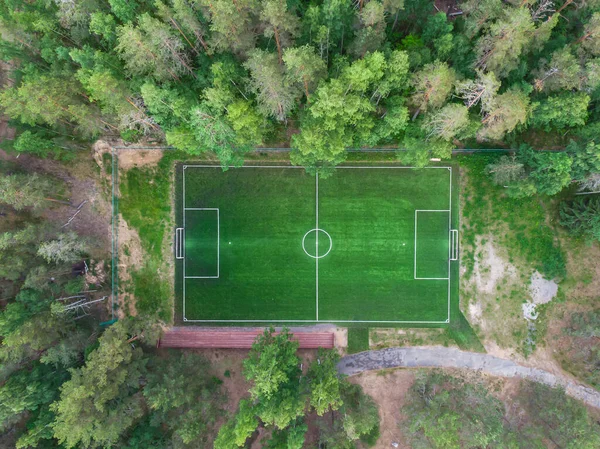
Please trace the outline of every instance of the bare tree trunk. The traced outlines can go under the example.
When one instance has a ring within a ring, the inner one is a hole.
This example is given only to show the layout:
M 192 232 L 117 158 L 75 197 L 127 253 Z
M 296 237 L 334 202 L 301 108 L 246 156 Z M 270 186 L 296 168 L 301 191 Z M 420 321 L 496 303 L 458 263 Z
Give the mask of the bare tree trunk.
M 282 56 L 282 51 L 279 33 L 278 29 L 274 25 L 273 29 L 274 31 L 274 35 L 276 43 L 278 55 L 278 60 L 280 65 L 284 64 L 283 63 Z

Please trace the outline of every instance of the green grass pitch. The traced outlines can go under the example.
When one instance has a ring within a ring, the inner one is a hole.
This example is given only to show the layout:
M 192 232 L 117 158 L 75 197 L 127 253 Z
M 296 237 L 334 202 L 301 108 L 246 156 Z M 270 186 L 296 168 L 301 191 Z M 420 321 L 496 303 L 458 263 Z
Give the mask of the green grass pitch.
M 456 220 L 452 212 L 452 170 L 449 166 L 418 169 L 402 167 L 340 167 L 327 179 L 318 179 L 299 168 L 278 166 L 244 167 L 223 172 L 219 166 L 184 165 L 179 167 L 177 220 L 178 228 L 176 279 L 178 297 L 177 320 L 193 323 L 313 323 L 317 322 L 445 325 L 451 321 L 451 297 L 457 289 L 456 262 L 450 260 L 453 253 L 450 232 Z

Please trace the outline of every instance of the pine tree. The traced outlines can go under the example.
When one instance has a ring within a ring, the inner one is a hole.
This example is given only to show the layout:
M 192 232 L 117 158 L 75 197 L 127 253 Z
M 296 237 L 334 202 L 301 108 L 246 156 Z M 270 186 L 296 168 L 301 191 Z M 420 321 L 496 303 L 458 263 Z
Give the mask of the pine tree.
M 600 197 L 580 197 L 572 201 L 564 201 L 560 203 L 560 224 L 569 229 L 569 231 L 575 235 L 584 235 L 596 240 L 600 240 Z
M 325 63 L 312 47 L 307 46 L 286 49 L 283 56 L 286 70 L 286 76 L 289 84 L 303 90 L 308 102 L 310 101 L 310 96 L 318 84 L 327 74 L 327 68 Z
M 600 56 L 600 12 L 595 12 L 591 17 L 584 27 L 583 35 L 578 39 L 576 43 L 581 45 L 584 50 L 595 56 Z
M 478 70 L 476 71 L 477 77 L 473 80 L 469 79 L 457 82 L 456 87 L 456 92 L 459 97 L 463 99 L 465 104 L 469 109 L 480 103 L 482 110 L 487 110 L 490 108 L 499 89 L 501 84 L 493 72 L 487 73 Z
M 531 44 L 535 27 L 530 14 L 526 8 L 515 8 L 507 11 L 505 15 L 490 26 L 489 31 L 478 40 L 476 47 L 477 58 L 475 68 L 493 72 L 500 78 L 506 77 L 512 70 L 516 69 L 521 61 L 522 54 L 526 52 Z
M 283 64 L 283 49 L 291 45 L 294 37 L 298 34 L 300 25 L 298 17 L 287 9 L 287 4 L 285 0 L 265 0 L 262 4 L 260 15 L 261 20 L 265 23 L 264 34 L 267 37 L 273 37 L 276 44 L 279 64 Z
M 349 51 L 356 57 L 364 57 L 366 53 L 372 52 L 379 49 L 385 39 L 385 23 L 384 6 L 379 0 L 372 0 L 359 11 L 359 19 L 361 27 L 356 34 L 354 40 L 350 46 Z
M 207 54 L 211 53 L 206 40 L 207 30 L 204 19 L 197 3 L 192 2 L 190 3 L 186 0 L 171 0 L 169 5 L 158 0 L 156 4 L 158 15 L 167 23 L 171 25 L 195 53 L 199 55 L 200 47 Z
M 495 97 L 493 101 L 484 109 L 484 117 L 482 121 L 483 127 L 479 132 L 479 137 L 483 139 L 496 140 L 501 139 L 505 134 L 514 130 L 517 126 L 525 123 L 530 113 L 530 100 L 527 94 L 522 90 L 518 88 L 512 87 L 502 94 Z
M 413 75 L 411 82 L 415 91 L 411 98 L 411 102 L 417 109 L 413 117 L 413 120 L 420 112 L 424 112 L 430 109 L 436 109 L 442 107 L 452 90 L 456 79 L 456 74 L 454 69 L 450 68 L 447 63 L 436 61 L 435 63 L 426 65 L 419 71 Z
M 277 55 L 263 50 L 256 49 L 250 53 L 249 57 L 244 65 L 250 71 L 251 77 L 251 85 L 256 94 L 259 106 L 265 115 L 269 115 L 280 121 L 285 121 L 291 111 L 294 107 L 298 92 L 290 86 L 285 76 L 283 68 L 279 65 Z
M 230 0 L 200 0 L 200 4 L 206 9 L 210 24 L 211 35 L 210 40 L 210 44 L 216 51 L 231 51 L 237 54 L 244 54 L 254 48 L 255 42 L 255 37 L 254 28 L 257 22 L 257 16 L 259 12 L 259 6 L 257 0 L 237 0 L 234 2 Z
M 565 89 L 566 90 L 581 89 L 583 80 L 580 66 L 577 58 L 573 55 L 569 46 L 565 47 L 552 53 L 550 61 L 541 60 L 539 70 L 534 72 L 536 77 L 534 84 L 535 88 L 539 91 L 546 91 L 551 92 Z
M 470 123 L 468 109 L 466 106 L 457 104 L 448 104 L 442 108 L 428 115 L 422 125 L 429 137 L 433 136 L 449 141 L 456 137 L 467 128 Z

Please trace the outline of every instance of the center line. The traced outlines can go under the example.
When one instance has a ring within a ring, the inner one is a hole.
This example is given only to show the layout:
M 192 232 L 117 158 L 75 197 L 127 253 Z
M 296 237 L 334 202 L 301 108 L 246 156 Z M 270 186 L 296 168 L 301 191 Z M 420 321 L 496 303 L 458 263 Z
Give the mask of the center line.
M 316 320 L 319 321 L 318 310 L 319 306 L 318 299 L 318 293 L 319 283 L 318 279 L 319 271 L 319 258 L 318 237 L 319 233 L 318 208 L 318 172 L 316 175 L 316 235 L 316 266 Z

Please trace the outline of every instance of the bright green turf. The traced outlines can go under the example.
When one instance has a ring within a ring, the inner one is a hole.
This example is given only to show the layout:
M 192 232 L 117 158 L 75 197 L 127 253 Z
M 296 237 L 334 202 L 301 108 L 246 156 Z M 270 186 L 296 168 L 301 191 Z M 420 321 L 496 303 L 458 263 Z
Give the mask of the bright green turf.
M 338 169 L 330 178 L 319 180 L 318 227 L 331 235 L 333 245 L 330 253 L 317 261 L 304 253 L 302 237 L 317 226 L 315 178 L 296 168 L 240 168 L 222 172 L 220 168 L 189 168 L 185 169 L 185 207 L 219 208 L 220 230 L 220 277 L 216 279 L 186 279 L 185 284 L 185 316 L 188 320 L 315 321 L 317 317 L 316 278 L 318 263 L 318 317 L 320 321 L 445 321 L 448 315 L 448 282 L 444 280 L 414 280 L 415 209 L 449 209 L 450 172 L 446 169 Z M 186 215 L 186 272 L 188 276 L 214 274 L 215 252 L 215 214 L 187 210 Z M 448 214 L 438 213 L 445 218 L 445 225 L 432 212 L 419 225 L 419 251 L 426 250 L 423 256 L 419 255 L 419 275 L 426 277 L 447 277 L 448 239 Z M 313 233 L 306 235 L 305 248 L 309 253 L 323 255 L 329 248 L 329 240 L 324 233 Z
M 218 276 L 218 271 L 219 246 L 218 243 L 218 210 L 188 210 L 186 213 L 185 259 L 187 276 Z
M 421 211 L 417 213 L 417 225 L 416 278 L 448 278 L 449 243 L 449 212 L 437 212 Z

